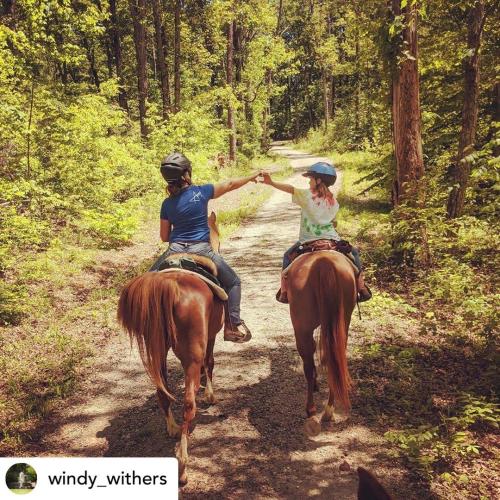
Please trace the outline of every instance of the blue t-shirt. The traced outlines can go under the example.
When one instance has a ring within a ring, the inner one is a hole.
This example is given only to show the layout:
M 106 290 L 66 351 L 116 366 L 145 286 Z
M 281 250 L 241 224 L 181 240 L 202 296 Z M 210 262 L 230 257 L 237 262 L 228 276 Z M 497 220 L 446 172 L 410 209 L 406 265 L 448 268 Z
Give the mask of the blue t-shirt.
M 184 189 L 177 195 L 167 198 L 163 201 L 159 218 L 170 221 L 174 229 L 170 232 L 169 243 L 180 241 L 203 241 L 207 242 L 211 239 L 208 224 L 208 201 L 213 198 L 214 192 L 214 188 L 213 183 L 199 186 L 192 185 Z

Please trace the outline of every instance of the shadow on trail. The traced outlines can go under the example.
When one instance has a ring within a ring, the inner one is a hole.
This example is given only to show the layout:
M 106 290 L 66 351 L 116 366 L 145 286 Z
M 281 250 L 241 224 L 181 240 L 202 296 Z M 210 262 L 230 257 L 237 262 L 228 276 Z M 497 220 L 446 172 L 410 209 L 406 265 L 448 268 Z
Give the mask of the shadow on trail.
M 364 466 L 376 471 L 381 461 L 385 468 L 397 467 L 386 454 L 380 454 L 380 445 L 350 440 L 338 442 L 338 456 L 328 462 L 321 458 L 321 449 L 333 445 L 325 438 L 329 432 L 337 433 L 352 424 L 326 424 L 318 438 L 308 438 L 303 431 L 305 416 L 305 382 L 296 349 L 289 343 L 289 335 L 276 338 L 277 343 L 288 342 L 273 349 L 249 347 L 236 353 L 221 352 L 216 356 L 214 374 L 217 403 L 209 409 L 200 402 L 190 446 L 190 470 L 198 476 L 208 477 L 201 488 L 194 480 L 183 491 L 184 498 L 230 498 L 248 496 L 251 491 L 252 497 L 307 498 L 348 498 L 353 496 L 357 483 L 353 458 L 361 449 L 364 459 Z M 167 435 L 162 414 L 152 390 L 151 397 L 142 405 L 122 411 L 101 434 L 108 439 L 108 456 L 174 456 L 176 441 Z M 169 359 L 169 385 L 181 401 L 183 374 L 179 364 Z M 230 366 L 236 375 L 236 387 L 230 387 L 217 377 L 217 367 Z M 251 380 L 252 364 L 269 363 L 269 375 L 259 380 Z M 316 401 L 320 408 L 327 397 L 326 383 L 320 380 L 321 392 L 316 394 Z M 381 477 L 390 490 L 401 489 L 401 484 L 394 484 L 391 474 Z M 339 473 L 339 464 L 345 459 L 350 460 L 352 470 Z M 182 408 L 180 402 L 176 402 L 173 409 L 178 422 L 181 417 Z M 223 478 L 223 482 L 209 481 L 211 477 Z

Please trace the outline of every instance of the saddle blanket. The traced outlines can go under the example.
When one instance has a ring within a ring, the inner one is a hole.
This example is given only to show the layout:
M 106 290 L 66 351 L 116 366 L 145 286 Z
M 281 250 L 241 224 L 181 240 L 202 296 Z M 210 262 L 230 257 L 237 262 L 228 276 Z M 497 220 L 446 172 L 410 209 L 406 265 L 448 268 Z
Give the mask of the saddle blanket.
M 356 266 L 351 258 L 347 255 L 345 253 L 339 252 L 336 250 L 316 250 L 315 253 L 318 252 L 331 252 L 338 253 L 344 256 L 346 259 L 351 265 L 353 269 L 356 276 L 359 274 L 359 270 L 357 266 Z M 307 253 L 302 253 L 295 257 L 295 258 L 288 267 L 283 270 L 281 275 L 285 278 L 286 278 L 288 271 L 293 263 L 297 260 L 303 259 L 305 256 L 310 254 L 312 252 L 305 252 Z
M 159 273 L 178 272 L 190 274 L 195 276 L 204 281 L 211 289 L 215 296 L 217 296 L 220 300 L 224 301 L 228 301 L 228 296 L 224 289 L 218 285 L 208 278 L 200 274 L 186 269 L 176 268 L 169 268 L 158 271 Z

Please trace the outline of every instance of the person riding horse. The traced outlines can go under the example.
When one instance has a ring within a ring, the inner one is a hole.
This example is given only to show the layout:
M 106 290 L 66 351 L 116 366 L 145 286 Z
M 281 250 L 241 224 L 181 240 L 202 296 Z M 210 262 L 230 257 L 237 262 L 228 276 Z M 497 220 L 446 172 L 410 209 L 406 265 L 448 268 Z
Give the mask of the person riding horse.
M 339 209 L 339 204 L 329 189 L 336 181 L 337 177 L 335 167 L 325 162 L 316 162 L 302 175 L 309 178 L 309 189 L 299 189 L 289 184 L 273 181 L 268 172 L 262 172 L 263 182 L 279 190 L 292 194 L 292 202 L 297 204 L 302 208 L 299 239 L 293 246 L 286 251 L 283 257 L 283 270 L 291 264 L 291 254 L 295 252 L 299 246 L 306 242 L 322 239 L 333 240 L 337 242 L 342 241 L 335 228 L 335 218 Z M 370 299 L 372 295 L 364 280 L 364 276 L 358 248 L 352 247 L 351 252 L 359 272 L 357 279 L 358 302 L 362 302 Z M 286 293 L 281 292 L 276 298 L 281 302 L 287 303 Z
M 160 214 L 160 236 L 162 241 L 169 242 L 169 247 L 152 266 L 150 271 L 157 271 L 167 256 L 177 253 L 191 253 L 206 256 L 213 261 L 217 269 L 217 276 L 228 296 L 228 300 L 225 312 L 224 340 L 240 343 L 249 341 L 251 337 L 251 332 L 240 317 L 241 287 L 241 282 L 238 276 L 217 251 L 210 244 L 210 233 L 208 223 L 208 203 L 210 199 L 215 199 L 231 191 L 238 189 L 251 181 L 255 181 L 259 173 L 244 177 L 228 180 L 215 184 L 196 185 L 191 182 L 192 166 L 190 160 L 181 153 L 175 152 L 167 156 L 161 163 L 161 172 L 167 183 L 167 189 L 168 195 L 162 203 Z

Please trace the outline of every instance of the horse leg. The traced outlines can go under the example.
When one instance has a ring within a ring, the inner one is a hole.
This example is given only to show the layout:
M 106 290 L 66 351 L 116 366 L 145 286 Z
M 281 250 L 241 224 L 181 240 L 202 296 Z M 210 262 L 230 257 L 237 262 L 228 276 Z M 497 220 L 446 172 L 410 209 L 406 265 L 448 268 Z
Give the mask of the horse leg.
M 206 383 L 204 395 L 204 398 L 207 403 L 211 404 L 215 403 L 215 399 L 213 387 L 212 377 L 213 373 L 214 361 L 213 351 L 215 340 L 215 336 L 213 339 L 209 339 L 207 347 L 206 355 L 205 359 L 204 368 L 206 379 Z
M 319 390 L 319 386 L 317 380 L 317 370 L 315 364 L 313 367 L 313 378 L 314 382 L 313 389 L 314 392 L 318 392 Z M 315 340 L 313 338 L 313 356 L 316 351 L 317 345 Z
M 196 414 L 196 401 L 195 397 L 200 385 L 200 377 L 201 363 L 197 362 L 192 362 L 185 370 L 185 390 L 184 405 L 183 422 L 181 430 L 181 438 L 177 454 L 179 462 L 179 481 L 182 485 L 187 483 L 188 440 L 190 425 Z
M 329 394 L 329 398 L 326 406 L 322 415 L 321 420 L 324 422 L 332 421 L 333 419 L 334 407 L 334 396 L 332 391 L 330 389 Z
M 157 388 L 157 395 L 159 402 L 159 404 L 163 411 L 164 412 L 168 435 L 171 437 L 176 437 L 176 438 L 180 436 L 180 428 L 177 424 L 171 409 L 171 401 L 163 391 Z M 167 380 L 166 373 L 166 364 L 162 368 L 163 380 Z
M 317 411 L 314 401 L 314 389 L 316 384 L 314 358 L 314 341 L 312 336 L 312 332 L 300 333 L 296 333 L 296 341 L 298 352 L 302 359 L 304 372 L 306 378 L 307 384 L 306 413 L 308 417 L 305 424 L 305 429 L 308 435 L 315 435 L 319 434 L 321 427 L 320 421 L 316 415 Z

